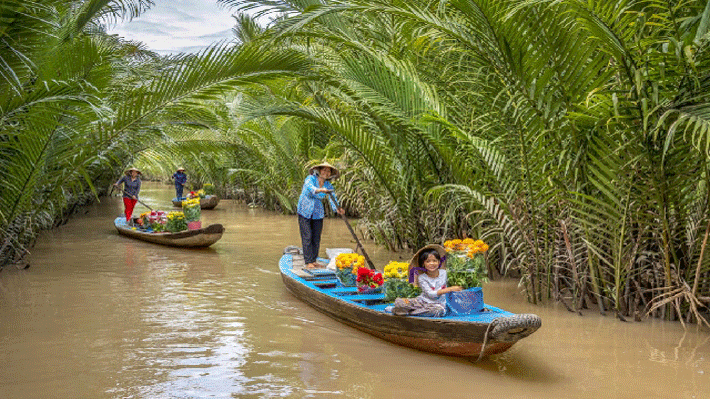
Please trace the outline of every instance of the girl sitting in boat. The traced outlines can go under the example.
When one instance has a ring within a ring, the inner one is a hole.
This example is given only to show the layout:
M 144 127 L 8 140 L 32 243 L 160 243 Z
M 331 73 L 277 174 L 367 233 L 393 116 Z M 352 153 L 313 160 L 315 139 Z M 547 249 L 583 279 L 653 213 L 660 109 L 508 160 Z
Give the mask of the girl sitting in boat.
M 463 290 L 460 286 L 447 287 L 447 273 L 445 268 L 446 260 L 446 250 L 441 245 L 431 244 L 420 249 L 413 257 L 409 266 L 409 282 L 419 286 L 423 292 L 417 298 L 396 298 L 391 312 L 396 315 L 410 315 L 436 317 L 443 317 L 446 313 L 446 293 Z

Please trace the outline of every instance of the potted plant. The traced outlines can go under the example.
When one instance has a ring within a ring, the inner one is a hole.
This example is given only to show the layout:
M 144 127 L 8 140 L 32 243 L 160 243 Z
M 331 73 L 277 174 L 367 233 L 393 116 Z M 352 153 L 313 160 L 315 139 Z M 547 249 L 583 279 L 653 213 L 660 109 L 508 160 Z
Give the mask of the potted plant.
M 196 230 L 201 228 L 201 224 L 200 220 L 201 214 L 201 209 L 200 202 L 199 198 L 194 198 L 183 201 L 182 204 L 183 212 L 187 223 L 188 229 L 192 230 Z
M 467 314 L 481 311 L 484 305 L 481 285 L 487 281 L 487 271 L 484 253 L 488 250 L 488 245 L 481 240 L 474 240 L 470 238 L 445 241 L 444 246 L 449 254 L 447 261 L 447 286 L 462 286 L 462 291 L 447 293 L 447 306 L 450 312 L 457 314 Z
M 172 232 L 177 232 L 189 229 L 188 228 L 184 213 L 180 211 L 176 211 L 167 213 L 167 218 L 165 226 L 165 230 Z
M 356 286 L 357 284 L 356 277 L 357 269 L 364 265 L 365 260 L 363 256 L 355 253 L 341 253 L 336 258 L 336 276 L 343 286 Z

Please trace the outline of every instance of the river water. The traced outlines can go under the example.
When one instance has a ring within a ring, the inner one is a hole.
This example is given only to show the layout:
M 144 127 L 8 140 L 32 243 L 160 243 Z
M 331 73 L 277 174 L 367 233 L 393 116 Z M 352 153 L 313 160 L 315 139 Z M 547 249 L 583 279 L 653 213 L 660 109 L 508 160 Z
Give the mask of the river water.
M 24 271 L 9 267 L 0 272 L 0 398 L 428 398 L 454 397 L 559 398 L 710 398 L 710 335 L 693 325 L 685 329 L 678 323 L 647 319 L 641 322 L 625 322 L 589 311 L 580 317 L 559 305 L 529 305 L 513 281 L 495 281 L 484 285 L 485 302 L 515 313 L 535 313 L 542 317 L 543 327 L 508 351 L 477 363 L 464 359 L 434 355 L 391 344 L 330 319 L 292 296 L 282 283 L 277 264 L 285 246 L 301 244 L 296 219 L 224 199 L 214 210 L 202 212 L 203 224 L 220 223 L 227 228 L 222 239 L 207 250 L 193 250 L 165 247 L 119 236 L 111 223 L 123 211 L 120 197 L 103 199 L 59 228 L 43 233 L 29 258 L 31 266 Z M 353 239 L 341 219 L 326 219 L 321 248 L 354 247 Z M 171 210 L 171 187 L 145 182 L 141 200 L 155 209 Z M 391 260 L 405 260 L 409 255 L 388 252 L 366 242 L 367 252 L 380 269 Z M 138 204 L 136 214 L 146 209 Z

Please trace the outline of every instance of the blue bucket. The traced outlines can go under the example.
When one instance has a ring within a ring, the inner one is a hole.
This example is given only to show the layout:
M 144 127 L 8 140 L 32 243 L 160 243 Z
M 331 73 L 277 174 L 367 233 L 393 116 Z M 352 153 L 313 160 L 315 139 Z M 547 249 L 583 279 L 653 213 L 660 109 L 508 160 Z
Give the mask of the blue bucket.
M 447 306 L 450 314 L 455 315 L 467 315 L 473 313 L 482 312 L 484 305 L 482 287 L 475 287 L 464 290 L 455 292 L 450 292 L 446 294 Z

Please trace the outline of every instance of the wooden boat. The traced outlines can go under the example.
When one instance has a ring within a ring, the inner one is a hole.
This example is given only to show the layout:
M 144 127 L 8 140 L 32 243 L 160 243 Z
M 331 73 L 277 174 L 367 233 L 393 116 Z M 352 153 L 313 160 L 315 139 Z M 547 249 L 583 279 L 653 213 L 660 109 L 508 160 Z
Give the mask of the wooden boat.
M 207 210 L 214 209 L 220 201 L 219 197 L 211 195 L 204 196 L 206 197 L 200 199 L 200 205 L 201 209 L 205 209 Z M 182 207 L 182 200 L 173 197 L 172 202 L 174 207 Z
M 218 241 L 222 236 L 225 228 L 220 224 L 213 224 L 201 229 L 184 231 L 175 233 L 165 232 L 156 233 L 143 231 L 139 229 L 135 229 L 127 225 L 125 217 L 117 217 L 114 222 L 119 234 L 130 237 L 158 244 L 176 247 L 195 248 L 207 247 Z
M 287 288 L 298 298 L 325 314 L 350 326 L 396 344 L 434 353 L 455 356 L 480 358 L 506 351 L 518 341 L 535 332 L 541 325 L 540 317 L 533 314 L 514 314 L 486 304 L 482 312 L 458 316 L 449 315 L 441 317 L 397 316 L 384 310 L 390 303 L 384 303 L 384 294 L 359 294 L 356 287 L 343 287 L 331 269 L 304 269 L 303 258 L 296 247 L 287 247 L 279 263 L 282 279 Z

